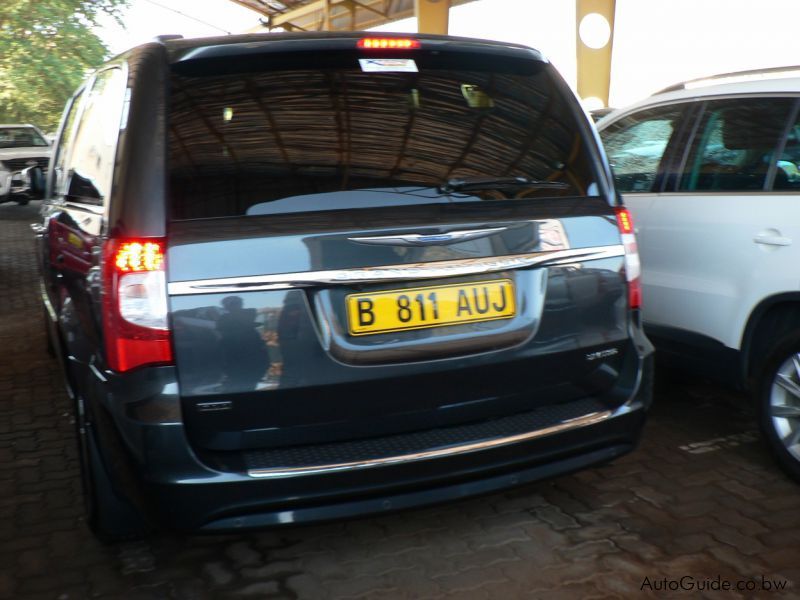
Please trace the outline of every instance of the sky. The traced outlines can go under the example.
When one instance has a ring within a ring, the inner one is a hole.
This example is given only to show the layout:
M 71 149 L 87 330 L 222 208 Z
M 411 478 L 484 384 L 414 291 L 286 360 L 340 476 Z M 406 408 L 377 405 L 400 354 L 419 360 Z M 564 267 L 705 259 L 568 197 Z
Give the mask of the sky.
M 800 65 L 800 38 L 797 20 L 797 0 L 617 0 L 610 105 L 619 107 L 629 104 L 673 83 L 720 73 L 775 66 Z M 575 35 L 575 2 L 571 0 L 479 0 L 450 9 L 450 34 L 519 43 L 535 47 L 547 56 L 573 88 L 576 84 Z M 115 54 L 164 33 L 179 33 L 187 37 L 241 32 L 257 25 L 260 16 L 228 0 L 131 0 L 131 7 L 124 15 L 125 30 L 106 18 L 98 33 Z M 407 19 L 378 28 L 385 31 L 412 32 L 416 30 L 416 19 Z
M 238 33 L 257 25 L 260 15 L 229 0 L 130 0 L 130 6 L 123 14 L 122 19 L 124 27 L 120 27 L 112 18 L 104 16 L 100 18 L 102 27 L 95 31 L 110 49 L 112 54 L 117 54 L 131 47 L 148 41 L 158 35 L 167 34 L 179 34 L 189 37 L 214 36 L 229 33 Z

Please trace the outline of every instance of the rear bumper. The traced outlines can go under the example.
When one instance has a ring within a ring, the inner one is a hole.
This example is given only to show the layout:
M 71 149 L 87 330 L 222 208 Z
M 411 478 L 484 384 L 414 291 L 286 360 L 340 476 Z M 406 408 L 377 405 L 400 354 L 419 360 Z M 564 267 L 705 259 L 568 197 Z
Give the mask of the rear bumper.
M 381 513 L 451 501 L 496 491 L 567 473 L 612 460 L 629 452 L 635 447 L 644 419 L 644 403 L 632 402 L 601 422 L 543 437 L 539 439 L 447 458 L 409 464 L 385 466 L 362 472 L 337 472 L 276 480 L 239 477 L 222 485 L 197 481 L 174 485 L 155 485 L 150 488 L 151 497 L 158 498 L 160 521 L 179 529 L 219 532 L 259 527 L 318 522 Z
M 485 494 L 518 486 L 550 477 L 567 473 L 612 460 L 627 453 L 634 447 L 625 443 L 607 447 L 551 462 L 502 474 L 404 492 L 386 492 L 376 497 L 354 498 L 329 503 L 282 510 L 269 510 L 232 516 L 221 516 L 198 527 L 196 531 L 214 533 L 287 524 L 302 524 L 380 514 L 411 508 L 417 508 Z
M 653 363 L 652 347 L 636 327 L 633 349 L 605 405 L 579 417 L 558 412 L 559 422 L 540 422 L 522 431 L 516 423 L 495 434 L 470 437 L 459 448 L 444 438 L 430 448 L 434 454 L 418 457 L 386 452 L 384 456 L 398 460 L 369 461 L 367 466 L 340 468 L 341 454 L 307 472 L 294 472 L 290 469 L 229 469 L 222 456 L 199 456 L 193 451 L 178 413 L 169 423 L 168 410 L 155 410 L 153 402 L 124 402 L 124 393 L 111 382 L 99 384 L 110 419 L 96 421 L 104 450 L 126 455 L 124 460 L 111 460 L 116 465 L 129 465 L 130 471 L 112 473 L 121 490 L 159 525 L 177 530 L 217 532 L 289 524 L 309 523 L 386 512 L 444 502 L 487 493 L 578 470 L 619 457 L 635 449 L 652 397 Z M 179 406 L 174 368 L 142 370 L 142 380 L 123 389 L 151 389 L 161 406 Z

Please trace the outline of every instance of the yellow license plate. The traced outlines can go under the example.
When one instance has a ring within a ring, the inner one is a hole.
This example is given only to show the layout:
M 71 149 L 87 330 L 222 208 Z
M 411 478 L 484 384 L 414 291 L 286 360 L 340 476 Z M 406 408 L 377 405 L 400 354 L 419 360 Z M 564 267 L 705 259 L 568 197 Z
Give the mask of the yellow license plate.
M 383 291 L 348 295 L 346 301 L 349 331 L 351 335 L 363 335 L 433 327 L 510 318 L 516 314 L 514 287 L 511 280 L 504 279 L 480 282 Z

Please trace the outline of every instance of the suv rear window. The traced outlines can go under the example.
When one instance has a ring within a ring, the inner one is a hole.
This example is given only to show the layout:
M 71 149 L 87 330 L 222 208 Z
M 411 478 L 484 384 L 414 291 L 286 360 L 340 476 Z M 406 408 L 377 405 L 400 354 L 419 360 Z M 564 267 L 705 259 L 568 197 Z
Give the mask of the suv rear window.
M 265 59 L 259 69 L 233 73 L 236 58 L 208 70 L 176 65 L 172 74 L 169 125 L 170 190 L 173 219 L 183 219 L 374 207 L 390 205 L 597 194 L 591 160 L 573 109 L 574 99 L 567 96 L 550 67 L 535 60 L 493 59 L 465 54 L 424 52 L 394 66 L 418 71 L 365 72 L 360 54 L 339 51 L 320 59 L 319 55 L 285 60 Z M 436 189 L 450 179 L 518 177 L 562 184 L 502 186 L 444 194 Z
M 36 130 L 30 127 L 2 127 L 0 130 L 0 149 L 32 147 L 45 147 L 49 145 Z

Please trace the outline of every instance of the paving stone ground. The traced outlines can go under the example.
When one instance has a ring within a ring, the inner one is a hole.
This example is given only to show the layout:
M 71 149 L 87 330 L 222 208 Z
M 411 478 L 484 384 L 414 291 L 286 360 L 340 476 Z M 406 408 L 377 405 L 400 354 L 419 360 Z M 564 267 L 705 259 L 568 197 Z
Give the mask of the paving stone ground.
M 711 598 L 800 597 L 800 487 L 786 478 L 773 464 L 757 434 L 755 423 L 740 397 L 712 385 L 662 375 L 656 389 L 656 402 L 639 449 L 613 464 L 473 500 L 374 518 L 229 536 L 196 537 L 162 534 L 145 541 L 103 546 L 91 536 L 84 525 L 71 407 L 61 385 L 57 366 L 46 354 L 29 222 L 36 220 L 38 203 L 28 206 L 0 205 L 0 599 L 73 600 L 81 599 L 388 598 L 568 598 L 707 597 Z M 684 587 L 705 585 L 705 590 L 669 591 L 683 579 Z M 727 583 L 742 590 L 722 591 L 713 588 Z

